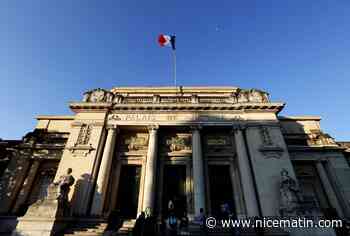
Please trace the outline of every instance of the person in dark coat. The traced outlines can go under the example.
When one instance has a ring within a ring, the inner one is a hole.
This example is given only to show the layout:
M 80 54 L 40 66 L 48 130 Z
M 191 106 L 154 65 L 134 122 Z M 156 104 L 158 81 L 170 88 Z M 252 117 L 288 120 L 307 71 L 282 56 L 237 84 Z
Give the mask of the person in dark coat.
M 143 235 L 147 236 L 144 234 L 145 218 L 145 212 L 141 212 L 139 216 L 136 220 L 133 230 L 132 235 L 135 236 L 145 236 Z
M 143 236 L 152 236 L 156 235 L 156 220 L 154 216 L 152 215 L 151 208 L 147 208 L 146 211 L 145 217 L 144 232 Z

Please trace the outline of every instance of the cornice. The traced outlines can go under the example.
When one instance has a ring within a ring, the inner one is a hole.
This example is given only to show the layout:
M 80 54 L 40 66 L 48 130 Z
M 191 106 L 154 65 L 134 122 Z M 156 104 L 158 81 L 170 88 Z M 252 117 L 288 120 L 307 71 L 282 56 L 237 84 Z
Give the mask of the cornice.
M 304 146 L 292 145 L 288 145 L 287 147 L 288 151 L 293 152 L 316 152 L 333 151 L 341 151 L 344 149 L 338 146 Z
M 38 120 L 74 120 L 75 118 L 74 116 L 64 115 L 39 115 L 35 118 Z
M 175 110 L 198 111 L 219 110 L 242 110 L 247 111 L 251 110 L 258 111 L 269 111 L 278 112 L 282 110 L 285 104 L 283 103 L 247 103 L 225 104 L 179 104 L 173 103 L 175 104 L 113 104 L 113 110 L 166 110 L 170 111 Z
M 101 111 L 105 111 L 109 110 L 112 106 L 112 103 L 110 102 L 101 102 L 97 103 L 85 102 L 71 102 L 69 105 L 70 109 L 75 112 L 80 112 L 94 111 L 98 110 Z

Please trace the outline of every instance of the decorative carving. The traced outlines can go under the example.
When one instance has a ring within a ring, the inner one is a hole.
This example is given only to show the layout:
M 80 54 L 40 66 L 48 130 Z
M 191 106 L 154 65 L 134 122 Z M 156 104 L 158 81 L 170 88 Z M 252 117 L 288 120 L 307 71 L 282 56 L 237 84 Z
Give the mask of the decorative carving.
M 299 187 L 297 186 L 297 182 L 293 178 L 289 176 L 288 172 L 285 168 L 281 170 L 280 191 L 280 207 L 279 209 L 281 216 L 285 217 L 288 216 L 296 216 L 298 212 L 298 210 L 300 210 L 301 197 Z
M 262 147 L 258 150 L 262 153 L 266 159 L 271 158 L 280 159 L 282 156 L 284 150 L 281 147 L 269 146 Z
M 116 104 L 127 103 L 137 104 L 154 103 L 154 104 L 161 103 L 194 103 L 192 104 L 201 103 L 212 103 L 216 104 L 225 103 L 245 103 L 249 102 L 260 103 L 265 103 L 269 102 L 268 93 L 255 89 L 246 90 L 244 89 L 238 89 L 229 95 L 221 96 L 199 96 L 199 98 L 197 94 L 186 94 L 186 96 L 182 96 L 185 94 L 176 94 L 173 96 L 161 96 L 158 94 L 154 94 L 153 97 L 149 96 L 134 96 L 130 97 L 117 94 L 116 95 L 109 91 L 99 88 L 87 92 L 83 94 L 83 102 L 112 102 Z
M 268 127 L 260 126 L 259 127 L 259 132 L 262 140 L 262 144 L 259 150 L 263 154 L 265 158 L 274 158 L 279 159 L 281 158 L 284 151 L 285 150 L 281 147 L 275 145 L 272 140 Z
M 89 143 L 90 137 L 91 136 L 92 126 L 89 124 L 83 124 L 80 129 L 80 131 L 77 140 L 76 145 L 87 145 Z
M 230 155 L 233 151 L 232 141 L 230 136 L 220 133 L 216 134 L 213 134 L 204 136 L 203 141 L 204 139 L 204 149 L 205 147 L 207 153 L 216 154 L 230 153 Z
M 96 148 L 93 148 L 92 144 L 88 144 L 90 145 L 76 145 L 66 148 L 71 152 L 74 157 L 82 156 L 86 156 L 85 157 L 92 152 Z
M 190 138 L 188 137 L 184 137 L 177 136 L 173 137 L 169 138 L 171 139 L 166 140 L 166 144 L 170 147 L 169 148 L 172 152 L 175 151 L 191 150 L 190 143 Z
M 114 103 L 115 103 L 119 104 L 123 102 L 123 96 L 118 94 L 119 95 L 115 95 L 113 102 Z
M 261 126 L 260 125 L 259 130 L 262 140 L 264 146 L 272 146 L 273 144 L 268 128 L 263 126 Z
M 160 96 L 158 95 L 153 95 L 153 103 L 160 103 Z
M 249 102 L 249 91 L 245 90 L 238 89 L 236 94 L 237 100 L 237 102 L 242 103 Z
M 337 145 L 333 138 L 330 135 L 319 130 L 311 130 L 311 132 L 308 136 L 308 141 L 310 145 Z
M 112 92 L 99 88 L 98 88 L 91 91 L 84 93 L 83 100 L 85 102 L 112 102 L 114 97 L 114 95 Z
M 129 151 L 135 151 L 143 149 L 147 149 L 146 148 L 148 144 L 148 135 L 146 134 L 136 134 L 135 136 L 127 137 L 124 140 L 124 145 L 127 145 Z

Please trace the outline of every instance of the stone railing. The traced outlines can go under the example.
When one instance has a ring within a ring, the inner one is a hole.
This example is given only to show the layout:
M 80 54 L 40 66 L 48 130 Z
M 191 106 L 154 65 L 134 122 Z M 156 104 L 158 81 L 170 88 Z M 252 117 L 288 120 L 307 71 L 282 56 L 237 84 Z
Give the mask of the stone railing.
M 229 95 L 218 95 L 212 96 L 208 95 L 202 96 L 199 94 L 177 94 L 164 96 L 157 94 L 145 96 L 146 95 L 141 96 L 133 95 L 124 96 L 120 94 L 116 94 L 106 90 L 98 88 L 84 93 L 83 102 L 99 103 L 104 102 L 118 104 L 169 104 L 173 103 L 188 104 L 202 103 L 203 104 L 223 104 L 246 103 L 265 103 L 269 102 L 269 98 L 267 93 L 259 90 L 254 89 L 248 90 L 243 90 L 239 89 L 231 94 Z

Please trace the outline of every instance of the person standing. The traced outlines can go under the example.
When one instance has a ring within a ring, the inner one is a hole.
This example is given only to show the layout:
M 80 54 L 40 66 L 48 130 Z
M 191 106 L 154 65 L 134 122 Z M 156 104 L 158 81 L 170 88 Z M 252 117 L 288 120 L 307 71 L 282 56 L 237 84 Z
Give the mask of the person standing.
M 133 230 L 132 235 L 135 236 L 144 236 L 144 232 L 145 218 L 145 212 L 141 212 L 139 216 L 136 220 Z
M 171 212 L 168 218 L 168 224 L 169 236 L 177 236 L 178 225 L 178 221 L 176 216 L 174 212 Z
M 181 217 L 180 222 L 179 229 L 180 231 L 180 235 L 189 235 L 188 228 L 188 226 L 189 220 L 187 216 L 187 212 L 185 211 Z
M 198 217 L 197 215 L 197 220 L 196 220 L 198 223 L 200 227 L 200 235 L 202 236 L 206 236 L 207 234 L 206 222 L 204 221 L 206 221 L 206 217 L 204 213 L 204 209 L 202 208 L 200 208 L 200 213 Z

